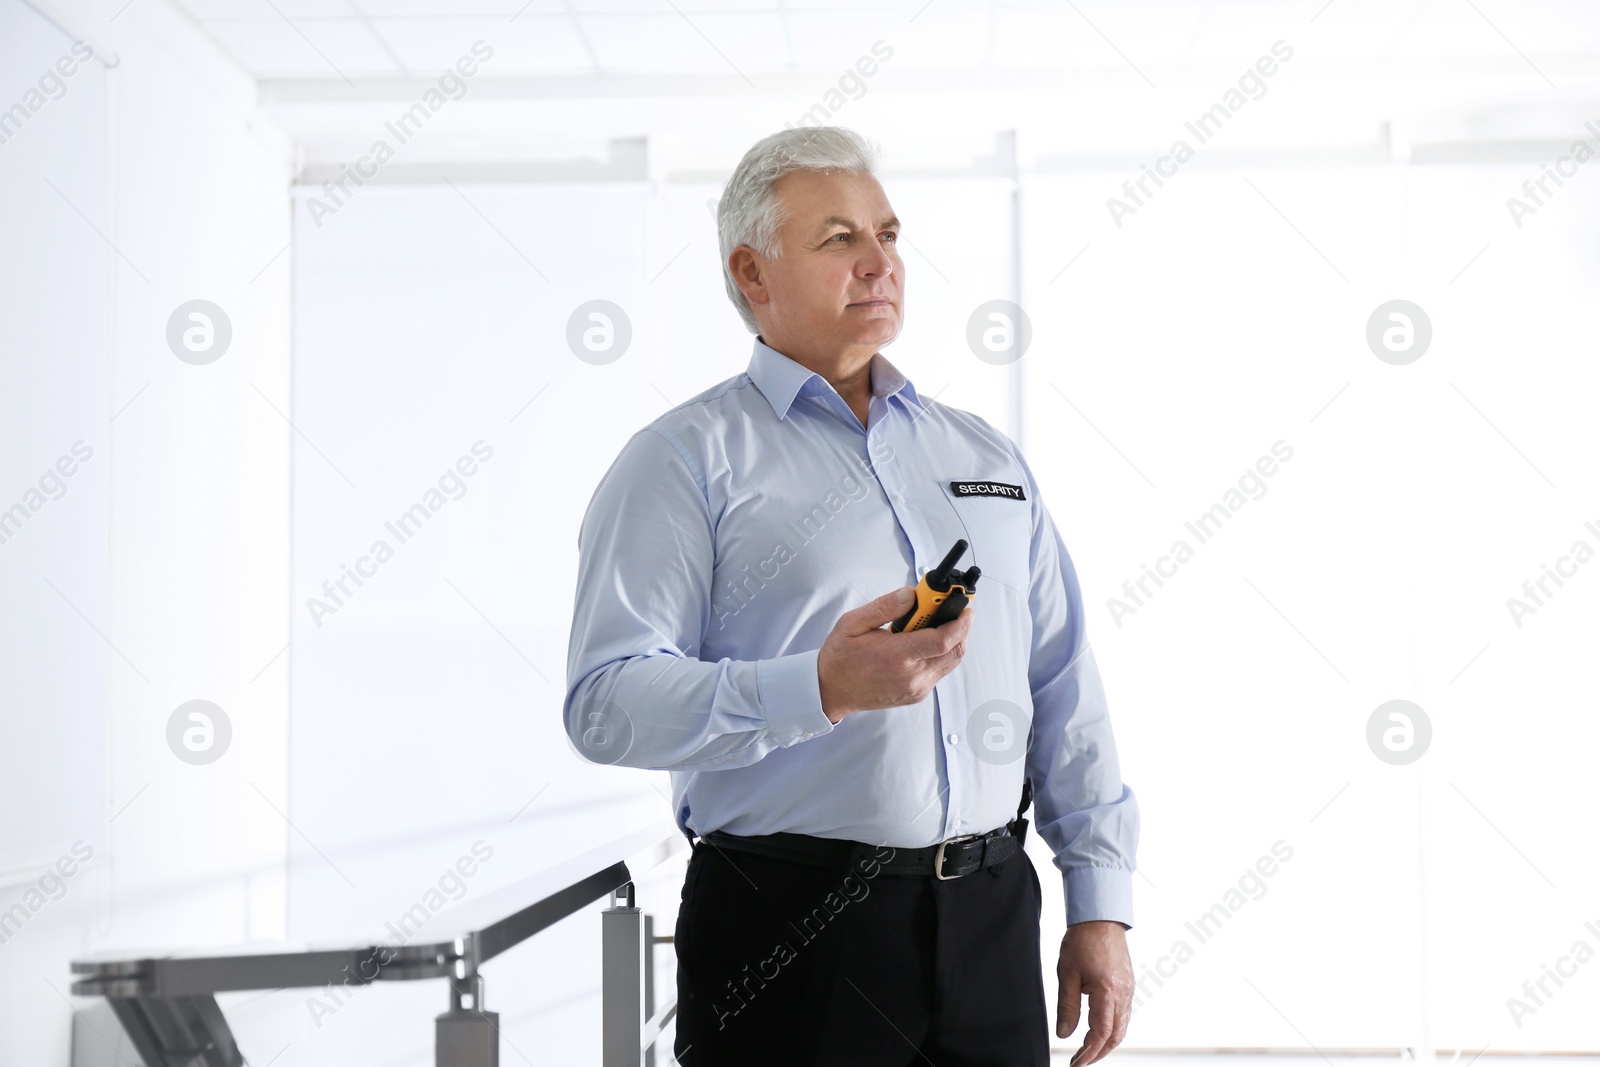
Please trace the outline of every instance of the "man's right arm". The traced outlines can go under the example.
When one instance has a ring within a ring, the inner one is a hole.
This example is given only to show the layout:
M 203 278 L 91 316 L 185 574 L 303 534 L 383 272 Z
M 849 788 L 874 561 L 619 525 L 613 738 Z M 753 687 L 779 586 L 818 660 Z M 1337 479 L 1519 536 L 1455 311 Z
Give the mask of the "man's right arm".
M 724 768 L 751 765 L 772 751 L 830 731 L 834 724 L 822 711 L 817 650 L 764 659 L 706 662 L 696 658 L 710 619 L 715 534 L 702 471 L 664 434 L 645 428 L 628 441 L 594 493 L 580 528 L 580 556 L 563 713 L 567 734 L 581 755 L 594 762 L 652 769 Z

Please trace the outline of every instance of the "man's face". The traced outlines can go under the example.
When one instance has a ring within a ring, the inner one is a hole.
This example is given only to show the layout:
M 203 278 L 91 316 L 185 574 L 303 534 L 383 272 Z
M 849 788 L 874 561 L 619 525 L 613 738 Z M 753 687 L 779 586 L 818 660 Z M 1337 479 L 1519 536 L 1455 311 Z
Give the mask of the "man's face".
M 794 171 L 779 179 L 774 188 L 788 214 L 778 233 L 782 256 L 772 261 L 758 260 L 768 302 L 754 305 L 765 339 L 803 339 L 807 347 L 836 351 L 855 345 L 875 349 L 894 340 L 900 331 L 903 311 L 903 265 L 897 248 L 899 224 L 878 181 L 865 172 L 837 171 Z

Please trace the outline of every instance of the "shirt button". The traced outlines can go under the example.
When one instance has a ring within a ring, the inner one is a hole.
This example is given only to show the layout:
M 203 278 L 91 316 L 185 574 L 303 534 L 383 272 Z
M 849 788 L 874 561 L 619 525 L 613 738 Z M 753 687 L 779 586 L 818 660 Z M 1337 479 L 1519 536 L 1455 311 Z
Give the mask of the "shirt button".
M 898 503 L 903 504 L 905 503 L 905 498 L 903 494 L 897 494 L 896 499 Z
M 948 742 L 952 745 L 958 744 L 959 739 L 959 735 L 955 733 L 951 733 L 947 735 Z

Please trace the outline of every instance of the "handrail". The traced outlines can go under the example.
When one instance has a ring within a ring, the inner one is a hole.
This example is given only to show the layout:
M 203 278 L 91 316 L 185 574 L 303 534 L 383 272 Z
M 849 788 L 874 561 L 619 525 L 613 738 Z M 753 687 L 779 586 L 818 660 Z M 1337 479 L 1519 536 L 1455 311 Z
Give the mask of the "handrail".
M 148 1067 L 240 1067 L 244 1063 L 214 996 L 216 992 L 443 978 L 450 979 L 450 1011 L 437 1018 L 436 1061 L 441 1067 L 476 1067 L 498 1063 L 496 1014 L 483 1010 L 481 965 L 606 895 L 626 889 L 629 908 L 632 913 L 632 881 L 689 846 L 677 825 L 664 819 L 441 913 L 433 920 L 427 942 L 394 946 L 353 938 L 338 942 L 241 945 L 228 949 L 160 954 L 103 951 L 71 962 L 73 994 L 105 996 Z

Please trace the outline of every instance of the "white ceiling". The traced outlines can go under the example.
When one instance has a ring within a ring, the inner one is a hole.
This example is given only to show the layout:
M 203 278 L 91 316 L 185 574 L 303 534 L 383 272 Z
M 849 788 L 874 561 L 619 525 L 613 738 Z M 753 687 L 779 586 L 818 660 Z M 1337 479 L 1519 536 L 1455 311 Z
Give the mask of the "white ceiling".
M 1257 106 L 1228 141 L 1235 151 L 1268 145 L 1350 146 L 1361 159 L 1391 143 L 1403 157 L 1409 144 L 1566 139 L 1600 108 L 1600 0 L 862 0 L 637 0 L 167 0 L 256 82 L 256 102 L 300 152 L 301 173 L 332 173 L 364 153 L 481 39 L 494 56 L 384 171 L 385 181 L 433 180 L 431 168 L 482 164 L 481 179 L 491 180 L 502 165 L 552 161 L 605 169 L 620 142 L 646 138 L 651 175 L 719 174 L 761 132 L 826 117 L 895 143 L 894 165 L 914 170 L 967 167 L 993 151 L 998 130 L 1021 131 L 1019 157 L 1144 151 L 1170 144 L 1176 122 L 1213 102 L 1280 39 L 1294 47 L 1293 76 L 1271 82 L 1272 102 Z M 843 84 L 856 65 L 886 47 L 893 52 L 868 79 Z M 82 0 L 124 8 L 136 0 Z
M 920 0 L 862 5 L 838 0 L 176 0 L 239 66 L 261 80 L 349 80 L 431 75 L 452 64 L 479 38 L 493 45 L 495 78 L 552 76 L 729 75 L 755 85 L 762 74 L 846 69 L 881 39 L 893 47 L 896 72 L 1058 69 L 1113 70 L 1120 74 L 1253 57 L 1276 37 L 1315 42 L 1353 60 L 1372 59 L 1559 61 L 1600 51 L 1600 4 L 1589 0 L 1272 0 Z

